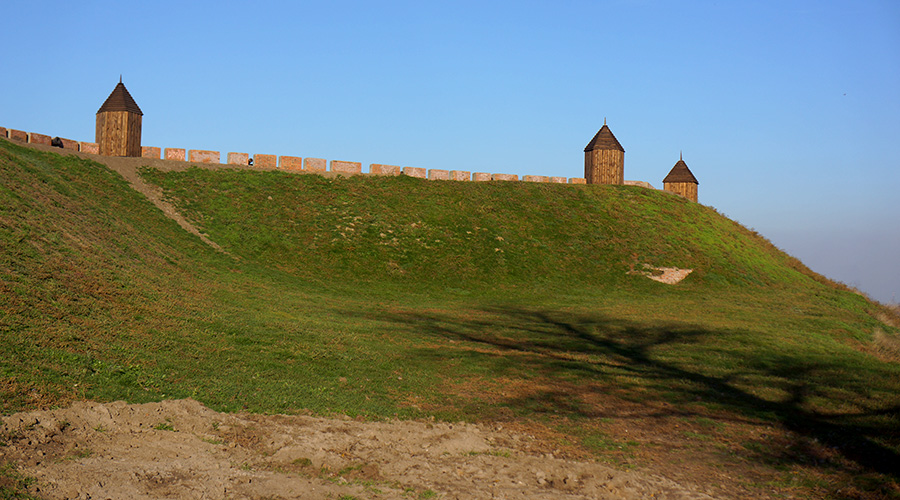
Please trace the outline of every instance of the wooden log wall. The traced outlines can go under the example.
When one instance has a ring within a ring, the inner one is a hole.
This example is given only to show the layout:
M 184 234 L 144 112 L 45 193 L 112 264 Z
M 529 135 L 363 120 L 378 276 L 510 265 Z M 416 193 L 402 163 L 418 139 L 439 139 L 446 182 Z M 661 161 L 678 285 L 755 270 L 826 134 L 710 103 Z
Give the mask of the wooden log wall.
M 677 183 L 665 183 L 663 188 L 665 191 L 680 195 L 694 202 L 698 202 L 698 184 L 679 182 Z
M 624 152 L 616 150 L 611 150 L 598 149 L 585 152 L 585 179 L 588 184 L 613 184 L 620 185 L 624 184 Z
M 114 156 L 142 157 L 141 141 L 141 131 L 142 115 L 125 111 L 106 111 L 97 114 L 96 125 L 96 141 L 101 155 Z

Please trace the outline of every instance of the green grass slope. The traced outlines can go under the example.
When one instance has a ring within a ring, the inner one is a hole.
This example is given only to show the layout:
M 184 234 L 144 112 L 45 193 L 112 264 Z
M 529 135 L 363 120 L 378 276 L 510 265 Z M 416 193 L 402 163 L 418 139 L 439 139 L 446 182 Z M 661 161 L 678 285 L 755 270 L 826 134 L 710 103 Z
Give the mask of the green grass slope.
M 522 286 L 621 286 L 636 282 L 624 272 L 642 264 L 696 269 L 690 280 L 704 285 L 808 286 L 816 277 L 795 260 L 771 247 L 767 242 L 708 208 L 665 193 L 636 187 L 578 186 L 552 184 L 427 182 L 409 177 L 324 177 L 316 175 L 266 174 L 243 170 L 214 171 L 195 168 L 184 172 L 144 171 L 144 178 L 165 188 L 183 210 L 218 242 L 240 256 L 299 276 L 315 278 L 325 272 L 335 278 L 417 284 L 430 286 L 500 284 Z
M 562 449 L 626 465 L 652 466 L 678 478 L 721 483 L 722 491 L 742 490 L 746 495 L 799 494 L 820 498 L 888 498 L 898 496 L 900 365 L 879 347 L 875 338 L 896 339 L 899 331 L 875 319 L 881 307 L 816 275 L 760 237 L 710 209 L 664 193 L 631 187 L 504 183 L 432 182 L 403 177 L 338 177 L 230 170 L 141 171 L 145 180 L 159 186 L 182 213 L 229 253 L 219 254 L 179 228 L 106 167 L 90 161 L 32 150 L 0 140 L 0 400 L 4 412 L 86 398 L 137 402 L 191 396 L 219 410 L 339 413 L 375 418 L 396 416 L 508 421 L 544 432 Z M 670 287 L 634 273 L 645 264 L 695 269 L 684 282 Z
M 79 382 L 86 373 L 96 374 L 104 361 L 93 356 L 122 342 L 157 343 L 152 334 L 156 329 L 171 330 L 174 317 L 198 306 L 190 289 L 183 285 L 203 280 L 203 266 L 196 265 L 214 258 L 200 242 L 188 236 L 106 167 L 70 156 L 65 158 L 0 141 L 0 327 L 3 335 L 4 357 L 0 372 L 4 393 L 1 399 L 4 411 L 84 394 Z

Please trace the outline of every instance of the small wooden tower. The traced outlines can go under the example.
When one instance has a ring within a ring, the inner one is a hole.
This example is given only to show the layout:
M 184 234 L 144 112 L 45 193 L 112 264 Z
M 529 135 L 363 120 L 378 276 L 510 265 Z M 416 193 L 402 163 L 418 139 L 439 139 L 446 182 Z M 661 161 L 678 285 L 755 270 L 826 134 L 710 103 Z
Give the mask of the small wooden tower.
M 684 161 L 681 155 L 679 160 L 663 180 L 663 190 L 674 193 L 684 197 L 694 202 L 698 202 L 698 182 Z
M 604 120 L 604 125 L 591 140 L 584 150 L 585 156 L 585 178 L 587 184 L 624 184 L 624 149 L 612 133 Z
M 141 157 L 141 136 L 142 112 L 122 82 L 120 76 L 120 81 L 98 111 L 96 117 L 96 134 L 95 139 L 99 147 L 99 154 L 109 156 L 118 156 Z

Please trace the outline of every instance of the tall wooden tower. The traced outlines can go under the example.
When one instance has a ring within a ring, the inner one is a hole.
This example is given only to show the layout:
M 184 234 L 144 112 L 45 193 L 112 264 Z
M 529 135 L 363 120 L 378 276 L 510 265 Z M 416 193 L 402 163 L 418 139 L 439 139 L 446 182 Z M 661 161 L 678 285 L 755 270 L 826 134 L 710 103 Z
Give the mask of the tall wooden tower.
M 591 140 L 584 150 L 585 156 L 585 177 L 587 184 L 624 184 L 624 149 L 612 133 L 604 120 L 604 125 Z
M 120 156 L 141 157 L 141 136 L 142 112 L 122 82 L 120 77 L 120 81 L 98 111 L 96 117 L 96 136 L 95 140 L 99 146 L 99 154 L 109 156 Z
M 679 160 L 663 180 L 663 190 L 680 195 L 694 202 L 698 202 L 698 187 L 699 183 L 683 160 L 681 154 Z

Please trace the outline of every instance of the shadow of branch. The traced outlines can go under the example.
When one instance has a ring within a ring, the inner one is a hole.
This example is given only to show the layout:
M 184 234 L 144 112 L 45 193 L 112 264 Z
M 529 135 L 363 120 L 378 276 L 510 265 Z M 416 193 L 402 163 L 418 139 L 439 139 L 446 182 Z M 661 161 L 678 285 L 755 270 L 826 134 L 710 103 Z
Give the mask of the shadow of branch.
M 896 443 L 900 438 L 897 429 L 885 429 L 884 425 L 874 424 L 871 417 L 898 417 L 900 406 L 862 409 L 845 413 L 826 412 L 816 409 L 810 399 L 824 395 L 819 386 L 834 386 L 838 381 L 829 379 L 835 373 L 821 363 L 803 360 L 786 353 L 774 356 L 769 352 L 766 364 L 744 359 L 727 373 L 705 368 L 701 364 L 682 362 L 664 354 L 675 349 L 689 349 L 729 332 L 710 331 L 687 324 L 650 325 L 593 314 L 577 314 L 520 307 L 494 307 L 463 317 L 447 314 L 413 312 L 385 314 L 381 319 L 396 325 L 401 324 L 415 331 L 498 351 L 521 354 L 516 361 L 551 377 L 618 380 L 615 372 L 639 379 L 654 390 L 674 393 L 678 401 L 711 403 L 744 417 L 761 419 L 776 423 L 797 434 L 829 446 L 847 459 L 870 471 L 899 477 L 900 454 L 878 441 Z M 541 401 L 508 400 L 502 403 L 546 408 L 553 407 L 556 412 L 596 418 L 596 413 L 558 394 L 536 395 Z M 772 381 L 787 397 L 767 398 L 753 393 L 737 382 L 749 375 Z

